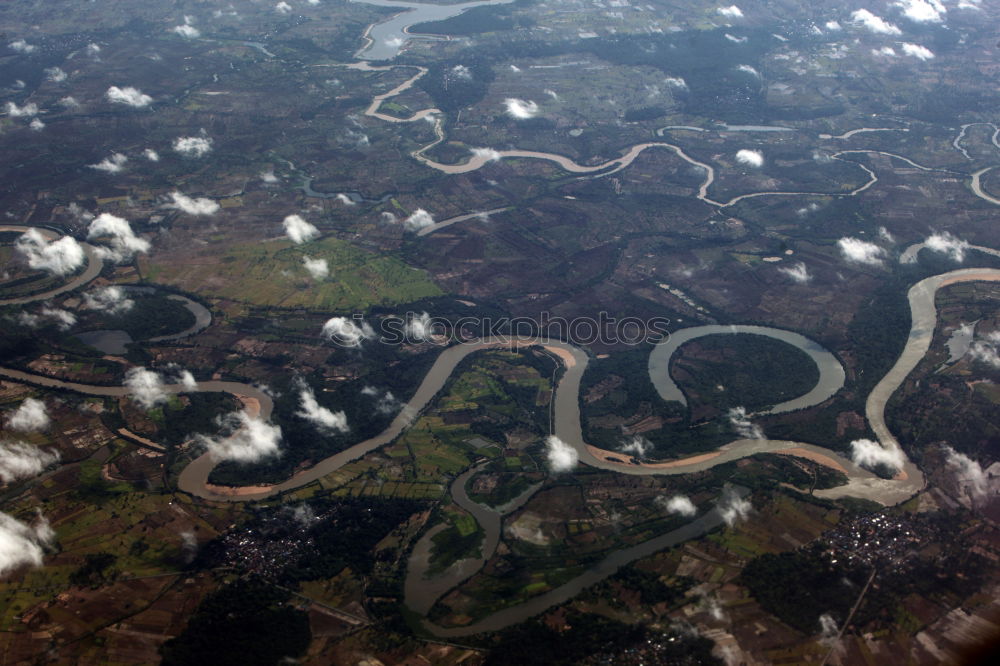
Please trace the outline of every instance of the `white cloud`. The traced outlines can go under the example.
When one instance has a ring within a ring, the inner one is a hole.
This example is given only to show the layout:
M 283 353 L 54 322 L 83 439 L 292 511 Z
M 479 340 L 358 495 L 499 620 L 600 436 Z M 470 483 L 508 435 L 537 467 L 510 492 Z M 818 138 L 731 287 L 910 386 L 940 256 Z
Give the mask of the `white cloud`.
M 422 208 L 417 210 L 403 221 L 404 228 L 411 231 L 416 231 L 434 224 L 435 223 L 432 215 Z
M 732 5 L 727 7 L 721 7 L 717 9 L 717 13 L 726 18 L 742 18 L 744 15 L 742 11 L 737 5 Z
M 843 257 L 849 262 L 873 265 L 882 265 L 885 251 L 882 247 L 853 237 L 844 237 L 839 239 L 837 244 Z
M 528 100 L 528 101 L 515 98 L 506 98 L 504 102 L 507 114 L 516 119 L 528 119 L 536 116 L 539 110 L 538 106 L 535 102 Z
M 88 55 L 95 56 L 101 52 L 101 48 L 98 44 L 94 43 L 89 43 L 86 48 Z
M 345 433 L 349 431 L 346 415 L 344 411 L 334 412 L 327 408 L 319 405 L 313 392 L 309 387 L 303 384 L 300 391 L 301 409 L 295 414 L 319 426 L 321 430 Z
M 209 216 L 214 214 L 220 210 L 220 205 L 211 199 L 205 198 L 192 198 L 178 191 L 171 192 L 172 203 L 165 204 L 165 207 L 176 209 L 193 216 Z
M 29 124 L 29 128 L 34 131 L 39 131 L 43 130 L 46 126 L 46 124 L 38 118 L 34 118 Z
M 959 482 L 973 499 L 982 499 L 991 493 L 989 478 L 978 461 L 973 460 L 966 455 L 956 451 L 951 446 L 945 446 L 946 463 L 954 472 Z
M 936 0 L 929 2 L 925 0 L 902 0 L 894 5 L 902 9 L 905 17 L 915 22 L 941 22 L 943 19 L 942 15 L 946 13 L 946 9 L 941 3 Z
M 970 245 L 967 241 L 960 239 L 946 231 L 936 233 L 928 237 L 925 241 L 926 247 L 932 250 L 946 254 L 953 260 L 957 262 L 962 262 L 965 257 L 965 252 L 969 249 Z
M 418 315 L 412 313 L 405 327 L 405 332 L 409 339 L 420 342 L 428 339 L 433 333 L 433 326 L 430 316 L 426 311 Z
M 520 68 L 513 64 L 512 64 L 510 65 L 509 65 L 512 72 L 517 73 L 521 72 Z
M 829 31 L 838 31 L 842 29 L 840 23 L 834 20 L 832 20 L 825 23 L 825 28 Z
M 819 617 L 820 627 L 820 642 L 828 646 L 832 646 L 836 640 L 839 633 L 839 626 L 835 619 L 828 613 L 824 613 Z
M 83 304 L 84 309 L 106 312 L 115 315 L 129 311 L 134 305 L 134 301 L 126 296 L 125 290 L 117 286 L 106 286 L 83 294 L 84 299 Z
M 17 409 L 10 413 L 7 419 L 7 427 L 13 430 L 24 432 L 36 432 L 46 429 L 50 423 L 45 404 L 42 400 L 28 397 L 20 404 Z
M 292 11 L 292 7 L 286 2 L 283 0 L 275 5 L 275 10 L 279 13 L 283 14 L 287 14 Z
M 42 566 L 44 552 L 43 548 L 50 543 L 54 535 L 45 518 L 40 515 L 37 524 L 30 526 L 21 522 L 6 513 L 0 513 L 0 576 L 5 575 L 9 572 L 27 566 Z
M 170 31 L 188 39 L 192 39 L 200 37 L 201 33 L 197 28 L 188 24 L 185 24 L 172 27 Z
M 67 75 L 65 71 L 58 67 L 51 67 L 44 70 L 47 80 L 52 82 L 59 83 L 64 81 L 67 79 Z
M 275 175 L 273 170 L 268 170 L 270 171 L 261 172 L 259 178 L 264 182 L 270 184 L 279 183 L 279 178 Z
M 60 330 L 65 331 L 70 329 L 76 323 L 77 319 L 73 313 L 63 309 L 46 306 L 39 311 L 40 316 L 54 320 Z
M 924 46 L 911 43 L 903 43 L 902 47 L 904 54 L 913 57 L 926 61 L 935 57 L 934 53 Z
M 319 230 L 313 225 L 305 220 L 297 214 L 293 214 L 285 217 L 283 221 L 283 227 L 288 238 L 296 244 L 302 244 L 312 240 L 319 236 Z
M 370 325 L 364 322 L 359 325 L 344 317 L 333 317 L 324 323 L 320 333 L 323 337 L 340 346 L 354 348 L 360 347 L 364 340 L 374 337 L 374 332 Z
M 578 453 L 575 448 L 566 443 L 554 435 L 549 435 L 546 440 L 546 455 L 549 467 L 553 472 L 557 473 L 569 471 L 575 467 L 578 461 Z
M 754 67 L 745 64 L 737 65 L 737 71 L 743 72 L 751 75 L 758 78 L 761 78 L 760 74 Z
M 50 243 L 37 229 L 32 228 L 20 236 L 15 243 L 16 249 L 26 257 L 30 268 L 44 271 L 59 275 L 65 275 L 73 272 L 83 264 L 85 257 L 83 249 L 75 239 L 69 236 L 64 236 Z
M 646 438 L 639 436 L 635 436 L 619 448 L 622 453 L 626 453 L 634 457 L 641 459 L 645 457 L 647 452 L 651 449 L 652 445 Z
M 362 389 L 361 394 L 365 396 L 371 397 L 376 400 L 376 405 L 375 410 L 377 414 L 386 415 L 396 413 L 400 407 L 400 403 L 390 391 L 381 392 L 373 386 L 367 386 Z
M 724 490 L 718 502 L 716 507 L 726 525 L 731 526 L 738 521 L 746 519 L 749 515 L 752 509 L 752 505 L 749 500 L 740 497 L 732 488 L 727 486 Z
M 157 151 L 148 148 L 143 151 L 143 155 L 148 161 L 155 162 L 160 162 L 160 156 Z
M 356 202 L 351 199 L 347 194 L 341 193 L 337 193 L 336 199 L 345 205 L 350 206 L 356 205 Z
M 77 100 L 72 96 L 67 96 L 62 98 L 57 102 L 66 109 L 75 109 L 81 106 L 78 100 Z
M 113 153 L 111 156 L 104 159 L 99 163 L 88 165 L 89 168 L 113 174 L 121 172 L 128 160 L 127 156 L 121 153 Z
M 266 458 L 280 455 L 281 428 L 249 415 L 245 412 L 235 412 L 217 420 L 223 432 L 213 437 L 202 435 L 196 436 L 196 442 L 205 447 L 214 460 L 227 460 L 242 463 L 254 463 Z
M 994 331 L 986 335 L 983 339 L 974 341 L 970 346 L 968 354 L 972 359 L 986 363 L 996 368 L 1000 368 L 1000 331 Z
M 809 274 L 807 266 L 802 262 L 798 262 L 797 264 L 786 267 L 780 267 L 779 271 L 787 275 L 795 282 L 802 284 L 809 282 L 812 276 Z
M 316 280 L 323 280 L 329 276 L 329 266 L 327 260 L 322 258 L 313 259 L 307 256 L 303 256 L 303 265 L 306 271 Z
M 154 101 L 152 97 L 143 93 L 138 89 L 134 87 L 128 87 L 120 88 L 116 86 L 110 86 L 106 92 L 106 97 L 110 102 L 122 104 L 135 108 L 142 108 L 147 106 Z
M 654 500 L 662 509 L 668 513 L 672 513 L 687 517 L 692 517 L 697 513 L 697 509 L 689 497 L 682 495 L 675 495 L 669 498 L 663 496 L 659 496 Z
M 34 45 L 28 43 L 23 39 L 18 39 L 9 43 L 8 47 L 13 50 L 20 53 L 25 53 L 25 54 L 33 52 L 36 48 Z
M 851 17 L 854 22 L 860 24 L 869 31 L 874 33 L 890 35 L 900 35 L 901 31 L 898 27 L 873 14 L 868 9 L 860 9 L 852 12 Z
M 42 450 L 32 444 L 20 441 L 0 441 L 0 480 L 5 484 L 18 480 L 36 476 L 51 464 L 59 460 L 59 456 L 57 452 Z
M 742 149 L 736 153 L 735 159 L 738 163 L 755 168 L 759 168 L 763 166 L 764 162 L 764 158 L 762 152 L 758 150 Z
M 884 46 L 878 49 L 872 49 L 872 54 L 876 56 L 895 57 L 897 55 L 895 51 L 892 47 L 888 46 Z
M 184 156 L 188 157 L 199 158 L 204 156 L 212 150 L 212 139 L 203 137 L 178 137 L 173 142 L 172 146 L 174 151 Z
M 457 78 L 468 80 L 473 79 L 472 74 L 468 67 L 459 63 L 451 68 L 450 73 Z
M 124 385 L 131 393 L 131 399 L 147 410 L 166 402 L 168 397 L 164 382 L 159 373 L 140 367 L 134 367 L 126 371 Z
M 744 407 L 734 407 L 728 411 L 727 415 L 733 428 L 742 439 L 760 440 L 765 438 L 763 431 L 760 427 L 752 422 L 748 417 Z
M 866 439 L 859 439 L 851 442 L 851 459 L 861 467 L 873 468 L 883 465 L 897 471 L 902 469 L 905 460 L 905 456 L 901 449 L 894 443 L 884 449 L 878 442 Z
M 687 90 L 688 86 L 685 80 L 681 77 L 667 77 L 664 81 L 668 86 L 673 87 L 679 89 Z
M 98 253 L 104 258 L 119 263 L 131 260 L 136 253 L 147 253 L 150 247 L 150 242 L 135 235 L 128 221 L 108 213 L 103 213 L 93 220 L 88 227 L 88 239 L 105 238 L 109 241 L 111 247 L 97 247 Z
M 19 107 L 15 102 L 7 102 L 5 107 L 7 114 L 11 117 L 32 117 L 38 114 L 38 106 L 34 103 L 28 103 Z
M 472 148 L 471 151 L 474 157 L 479 158 L 484 158 L 489 161 L 497 161 L 502 158 L 502 154 L 497 150 L 490 148 Z

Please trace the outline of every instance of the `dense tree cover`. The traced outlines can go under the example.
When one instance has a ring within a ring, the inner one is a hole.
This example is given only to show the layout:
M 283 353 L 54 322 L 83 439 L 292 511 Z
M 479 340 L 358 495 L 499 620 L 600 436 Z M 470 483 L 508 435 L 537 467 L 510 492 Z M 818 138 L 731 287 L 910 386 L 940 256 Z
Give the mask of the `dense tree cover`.
M 416 85 L 430 95 L 436 107 L 445 112 L 454 112 L 477 103 L 482 100 L 495 77 L 490 62 L 469 52 L 466 58 L 431 65 L 427 74 L 417 81 Z
M 849 346 L 857 358 L 857 369 L 852 389 L 863 400 L 897 360 L 908 338 L 911 322 L 907 293 L 908 285 L 897 279 L 889 279 L 875 290 L 869 299 L 857 312 L 848 327 Z
M 124 330 L 136 341 L 180 332 L 195 324 L 195 316 L 179 301 L 169 298 L 167 293 L 158 290 L 150 294 L 135 294 L 130 292 L 129 296 L 134 302 L 133 307 L 121 314 L 98 313 L 88 317 L 80 323 L 90 329 L 103 329 Z
M 157 423 L 157 432 L 153 439 L 159 443 L 170 446 L 176 446 L 189 439 L 194 432 L 211 432 L 218 428 L 217 417 L 240 409 L 241 403 L 229 394 L 220 392 L 195 392 L 185 394 L 188 404 L 184 404 L 180 399 L 174 399 L 169 401 L 156 412 L 149 413 Z
M 533 17 L 520 15 L 512 16 L 513 9 L 522 2 L 496 6 L 475 7 L 449 19 L 416 24 L 410 28 L 410 32 L 416 34 L 433 34 L 455 36 L 480 34 L 485 33 L 528 28 L 534 26 L 536 22 Z
M 107 571 L 117 560 L 117 556 L 107 552 L 99 552 L 97 553 L 89 553 L 84 556 L 85 561 L 79 568 L 70 574 L 69 579 L 71 584 L 79 586 L 92 586 L 96 587 L 107 582 L 111 573 Z
M 632 565 L 622 567 L 612 576 L 584 591 L 578 596 L 579 600 L 596 602 L 602 599 L 609 599 L 614 607 L 617 590 L 624 588 L 639 592 L 641 604 L 650 605 L 665 603 L 672 606 L 686 599 L 685 592 L 695 585 L 696 581 L 690 577 L 682 576 L 668 584 L 663 582 L 660 576 Z
M 272 666 L 286 659 L 294 659 L 304 654 L 312 637 L 307 614 L 288 605 L 289 593 L 255 577 L 237 580 L 224 586 L 204 599 L 181 634 L 162 645 L 163 666 L 193 666 L 203 664 L 207 666 Z
M 820 614 L 829 613 L 839 622 L 845 619 L 870 574 L 870 570 L 841 560 L 836 562 L 816 544 L 808 549 L 776 554 L 764 554 L 750 561 L 743 569 L 740 580 L 763 607 L 787 624 L 806 634 L 818 633 Z
M 679 633 L 658 634 L 640 625 L 629 625 L 596 615 L 569 611 L 566 616 L 567 628 L 559 632 L 535 618 L 503 631 L 498 642 L 490 651 L 485 662 L 486 666 L 505 666 L 511 664 L 548 666 L 573 665 L 584 663 L 617 663 L 617 657 L 627 653 L 636 654 L 642 650 L 649 651 L 651 659 L 649 663 L 668 663 L 680 666 L 722 663 L 710 654 L 715 643 L 706 638 Z M 648 638 L 658 643 L 655 651 L 645 643 Z
M 624 119 L 628 122 L 637 122 L 657 119 L 667 114 L 668 110 L 661 106 L 647 106 L 642 108 L 632 109 L 625 112 Z

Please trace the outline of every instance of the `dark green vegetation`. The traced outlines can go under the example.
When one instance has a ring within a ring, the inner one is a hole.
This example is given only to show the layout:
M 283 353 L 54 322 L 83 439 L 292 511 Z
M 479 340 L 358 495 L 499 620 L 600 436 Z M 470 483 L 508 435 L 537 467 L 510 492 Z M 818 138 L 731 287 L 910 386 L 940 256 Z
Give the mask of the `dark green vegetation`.
M 308 647 L 311 637 L 307 614 L 288 605 L 289 593 L 255 577 L 236 579 L 204 599 L 191 619 L 183 633 L 164 644 L 162 650 L 164 666 L 219 665 L 248 666 L 271 666 L 285 659 L 294 659 L 302 655 Z
M 74 330 L 124 330 L 135 340 L 139 341 L 154 337 L 178 333 L 192 326 L 195 322 L 195 316 L 179 301 L 169 298 L 169 293 L 158 291 L 143 294 L 128 292 L 128 297 L 134 301 L 134 305 L 127 311 L 119 314 L 97 313 L 81 316 Z
M 658 657 L 663 660 L 649 663 L 668 663 L 680 666 L 719 664 L 723 663 L 711 655 L 712 641 L 703 637 L 671 632 L 659 634 L 640 625 L 629 625 L 592 614 L 569 612 L 566 618 L 568 628 L 558 631 L 535 619 L 504 631 L 490 652 L 486 662 L 489 666 L 502 666 L 511 664 L 538 665 L 570 665 L 612 663 L 615 657 L 633 651 L 639 653 L 648 649 L 650 657 Z M 655 651 L 645 644 L 647 639 L 655 640 L 659 649 Z

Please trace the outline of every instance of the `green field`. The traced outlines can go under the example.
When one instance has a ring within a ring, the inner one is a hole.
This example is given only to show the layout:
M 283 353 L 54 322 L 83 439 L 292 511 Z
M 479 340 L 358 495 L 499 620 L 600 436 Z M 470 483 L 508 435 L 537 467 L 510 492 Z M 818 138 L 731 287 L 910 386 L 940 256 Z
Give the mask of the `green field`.
M 383 305 L 410 302 L 443 293 L 424 272 L 410 267 L 394 257 L 376 255 L 333 237 L 297 246 L 286 240 L 233 245 L 225 248 L 209 245 L 213 252 L 185 258 L 168 255 L 143 260 L 141 264 L 143 275 L 152 282 L 172 285 L 208 297 L 223 298 L 260 306 L 299 307 L 325 311 L 362 310 L 377 304 Z M 328 261 L 330 276 L 322 280 L 313 279 L 302 265 L 305 256 Z

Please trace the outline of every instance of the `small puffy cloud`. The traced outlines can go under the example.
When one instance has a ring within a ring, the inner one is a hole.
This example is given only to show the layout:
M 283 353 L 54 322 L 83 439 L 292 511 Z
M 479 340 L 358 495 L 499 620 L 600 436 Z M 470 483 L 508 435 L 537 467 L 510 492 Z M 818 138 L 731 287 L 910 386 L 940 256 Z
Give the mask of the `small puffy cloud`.
M 829 31 L 838 31 L 842 29 L 842 27 L 839 22 L 834 20 L 826 22 L 824 27 Z
M 22 522 L 5 513 L 0 513 L 0 576 L 26 566 L 42 566 L 44 552 L 43 548 L 52 541 L 54 534 L 45 519 L 41 515 L 35 525 L 29 525 Z
M 946 464 L 953 471 L 962 487 L 966 489 L 972 499 L 981 499 L 990 494 L 991 489 L 989 479 L 979 462 L 975 461 L 964 454 L 956 451 L 951 446 L 945 446 L 944 450 L 946 454 Z
M 87 55 L 95 56 L 101 52 L 101 47 L 96 43 L 89 43 L 86 48 Z
M 737 522 L 746 519 L 752 510 L 752 506 L 749 500 L 740 497 L 733 488 L 727 486 L 724 490 L 716 506 L 720 515 L 727 526 L 732 526 Z
M 727 7 L 721 7 L 717 9 L 717 13 L 722 16 L 726 18 L 742 18 L 744 15 L 742 11 L 737 5 L 732 5 Z
M 341 193 L 336 194 L 336 199 L 345 205 L 350 206 L 356 205 L 356 202 L 351 199 L 347 194 Z
M 565 472 L 573 469 L 576 465 L 578 461 L 578 452 L 573 447 L 554 435 L 549 435 L 546 440 L 546 448 L 545 452 L 549 468 L 556 473 Z
M 483 158 L 489 161 L 497 161 L 502 159 L 502 154 L 497 150 L 490 148 L 472 148 L 471 151 L 474 157 L 479 158 Z
M 147 148 L 143 152 L 143 156 L 148 160 L 152 162 L 158 162 L 160 159 L 158 152 L 152 149 Z
M 79 108 L 82 105 L 72 96 L 68 96 L 61 98 L 57 103 L 65 108 L 65 109 L 70 110 Z
M 143 93 L 138 89 L 134 87 L 128 87 L 120 88 L 116 86 L 110 86 L 105 95 L 108 100 L 113 103 L 123 104 L 135 108 L 144 108 L 154 101 L 152 97 Z
M 195 442 L 206 448 L 211 457 L 216 460 L 226 460 L 241 463 L 256 463 L 266 458 L 280 456 L 281 428 L 241 411 L 230 414 L 217 420 L 222 431 L 216 436 L 197 435 Z
M 736 154 L 735 158 L 737 163 L 745 165 L 754 168 L 759 168 L 763 166 L 764 162 L 764 158 L 762 152 L 758 150 L 744 149 L 740 149 Z
M 902 47 L 904 54 L 913 57 L 926 61 L 935 57 L 934 53 L 924 46 L 911 43 L 903 43 Z
M 883 447 L 877 442 L 867 439 L 859 439 L 851 442 L 851 458 L 857 465 L 868 468 L 875 468 L 883 465 L 897 471 L 902 469 L 905 461 L 905 455 L 898 445 L 893 443 L 888 447 Z
M 697 512 L 697 508 L 688 496 L 681 495 L 675 495 L 669 498 L 663 496 L 659 496 L 654 500 L 665 512 L 675 514 L 686 517 L 693 517 Z
M 330 272 L 327 260 L 322 258 L 313 259 L 307 256 L 303 256 L 303 265 L 306 271 L 316 280 L 322 280 L 328 277 Z
M 48 81 L 57 83 L 64 82 L 67 78 L 67 73 L 59 67 L 53 67 L 51 68 L 46 68 L 44 72 Z
M 761 78 L 760 74 L 753 66 L 742 64 L 737 66 L 736 70 L 753 76 L 757 78 Z
M 381 392 L 376 388 L 372 386 L 367 386 L 362 389 L 361 394 L 368 397 L 375 399 L 375 412 L 380 415 L 387 415 L 396 413 L 400 407 L 400 401 L 389 391 Z
M 175 191 L 170 194 L 172 201 L 164 205 L 166 207 L 176 209 L 193 216 L 209 216 L 214 214 L 220 210 L 220 205 L 211 199 L 205 198 L 192 198 L 178 191 Z
M 749 418 L 744 407 L 734 407 L 728 411 L 727 416 L 733 428 L 742 439 L 760 440 L 765 438 L 763 431 L 760 426 L 753 423 Z
M 504 102 L 507 114 L 516 119 L 527 119 L 535 117 L 539 111 L 539 107 L 535 102 L 528 100 L 528 101 L 515 98 L 506 98 Z
M 467 66 L 460 64 L 451 67 L 450 74 L 456 78 L 467 80 L 471 80 L 473 78 L 471 70 Z
M 334 317 L 325 322 L 321 330 L 321 336 L 340 346 L 352 348 L 360 347 L 364 341 L 374 337 L 374 332 L 370 325 L 362 321 L 360 325 L 345 317 Z
M 297 214 L 293 214 L 285 217 L 283 221 L 283 226 L 286 234 L 289 239 L 296 244 L 302 244 L 312 240 L 319 236 L 319 230 L 313 225 L 305 220 Z
M 84 309 L 106 312 L 113 315 L 121 314 L 130 310 L 134 305 L 134 301 L 126 296 L 125 290 L 117 286 L 108 286 L 83 293 L 83 305 Z
M 279 178 L 275 175 L 273 170 L 262 172 L 259 176 L 264 183 L 273 184 L 279 182 Z
M 851 14 L 851 18 L 855 23 L 859 24 L 869 31 L 877 34 L 894 35 L 901 35 L 901 30 L 896 26 L 875 15 L 867 9 L 860 9 L 855 11 Z
M 77 319 L 74 314 L 66 310 L 47 306 L 42 308 L 38 313 L 41 317 L 53 320 L 61 331 L 69 330 L 72 326 L 76 324 Z
M 29 128 L 34 131 L 39 131 L 43 130 L 46 126 L 46 124 L 38 118 L 34 118 L 29 124 Z
M 275 11 L 282 14 L 289 14 L 292 10 L 292 6 L 283 0 L 275 5 Z
M 838 240 L 837 244 L 840 251 L 845 260 L 854 263 L 873 265 L 882 265 L 885 251 L 882 247 L 853 237 L 844 237 Z
M 300 390 L 300 411 L 296 412 L 296 415 L 309 421 L 317 426 L 322 430 L 331 432 L 335 431 L 345 433 L 349 431 L 346 415 L 343 411 L 335 412 L 318 404 L 314 393 L 309 387 L 303 384 Z
M 184 23 L 186 24 L 174 26 L 170 31 L 183 37 L 189 39 L 199 38 L 201 34 L 199 30 L 190 24 Z
M 32 228 L 20 236 L 15 243 L 16 250 L 24 255 L 30 268 L 37 270 L 41 270 L 58 275 L 66 275 L 73 272 L 84 263 L 85 257 L 83 249 L 75 239 L 69 236 L 64 236 L 50 243 L 37 229 Z
M 876 56 L 892 57 L 896 57 L 897 54 L 893 48 L 889 46 L 884 46 L 878 49 L 872 49 L 872 54 Z
M 435 222 L 431 214 L 423 209 L 418 209 L 403 221 L 404 228 L 410 231 L 417 231 L 426 227 L 433 225 Z
M 1000 369 L 1000 331 L 995 331 L 988 334 L 982 339 L 974 341 L 970 346 L 968 354 L 973 360 L 982 362 Z
M 795 282 L 801 284 L 809 282 L 812 276 L 809 274 L 808 269 L 803 262 L 799 262 L 796 264 L 791 266 L 779 268 L 779 271 L 791 278 Z
M 670 87 L 683 90 L 687 90 L 688 88 L 687 82 L 681 77 L 668 77 L 663 81 Z
M 46 429 L 50 423 L 45 404 L 42 400 L 28 397 L 17 408 L 7 416 L 7 427 L 15 431 L 28 432 L 36 432 Z
M 116 174 L 122 171 L 128 160 L 127 156 L 121 153 L 113 153 L 112 155 L 95 164 L 88 165 L 88 167 L 93 169 L 111 174 Z
M 111 247 L 97 247 L 98 253 L 104 258 L 119 263 L 131 260 L 136 253 L 147 253 L 150 247 L 150 242 L 137 236 L 133 232 L 130 224 L 127 220 L 108 213 L 104 213 L 93 219 L 88 228 L 88 239 L 105 238 Z
M 957 262 L 962 262 L 965 257 L 965 252 L 969 249 L 970 245 L 967 241 L 960 239 L 946 231 L 936 233 L 928 237 L 925 241 L 926 247 L 932 250 L 946 254 L 952 259 Z
M 748 41 L 748 37 L 738 37 L 727 33 L 723 36 L 729 41 L 740 44 L 744 43 Z
M 642 459 L 653 446 L 646 438 L 639 436 L 635 436 L 618 448 L 622 453 L 626 453 L 636 458 Z
M 419 342 L 427 340 L 433 333 L 433 326 L 431 318 L 426 311 L 418 315 L 412 314 L 406 324 L 405 331 L 408 339 Z
M 201 158 L 212 150 L 212 139 L 203 137 L 178 137 L 173 142 L 172 146 L 174 151 L 186 157 Z
M 28 103 L 22 106 L 18 106 L 15 102 L 7 102 L 5 106 L 6 112 L 10 117 L 32 117 L 38 114 L 38 106 L 34 103 Z
M 125 375 L 124 386 L 131 392 L 131 399 L 147 410 L 167 401 L 168 397 L 164 382 L 159 373 L 140 367 L 135 367 L 128 370 Z
M 906 18 L 915 22 L 926 23 L 932 22 L 935 23 L 941 22 L 946 11 L 945 7 L 937 0 L 902 0 L 894 4 L 903 10 L 903 14 Z
M 43 450 L 32 444 L 20 441 L 0 441 L 0 480 L 5 484 L 18 480 L 34 477 L 41 473 L 45 468 L 59 460 L 59 456 L 57 452 Z
M 16 52 L 27 54 L 35 51 L 36 47 L 33 45 L 28 43 L 23 39 L 18 39 L 9 43 L 8 47 Z

